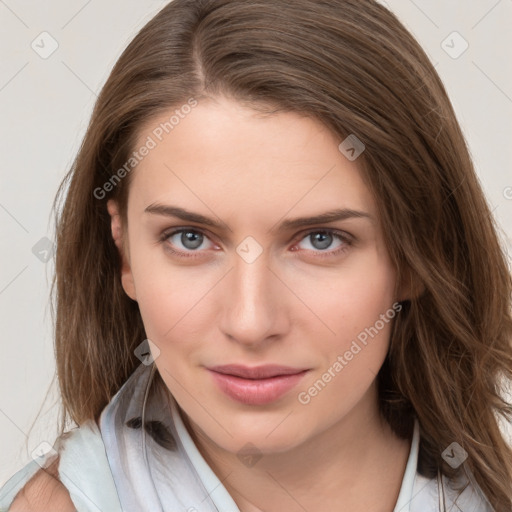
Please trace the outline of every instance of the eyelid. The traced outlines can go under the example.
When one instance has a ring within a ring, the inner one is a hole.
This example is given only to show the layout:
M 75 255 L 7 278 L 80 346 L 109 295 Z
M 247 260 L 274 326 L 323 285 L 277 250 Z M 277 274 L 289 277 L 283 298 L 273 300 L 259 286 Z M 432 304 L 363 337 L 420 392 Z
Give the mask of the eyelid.
M 314 227 L 309 227 L 298 233 L 293 236 L 289 243 L 298 240 L 300 240 L 309 234 L 319 232 L 327 232 L 339 235 L 353 241 L 355 240 L 355 236 L 346 231 L 332 227 L 321 226 L 317 227 L 313 226 Z M 162 241 L 179 232 L 188 230 L 203 234 L 213 241 L 216 237 L 207 229 L 190 225 L 188 226 L 177 226 L 166 229 L 162 232 L 159 238 Z
M 342 247 L 336 249 L 323 251 L 306 250 L 306 252 L 311 252 L 316 254 L 315 258 L 329 257 L 333 257 L 344 252 L 355 242 L 356 238 L 351 234 L 345 231 L 336 228 L 316 227 L 312 226 L 295 235 L 289 243 L 293 243 L 295 245 L 303 240 L 309 235 L 320 232 L 328 233 L 340 239 L 343 243 Z M 163 231 L 159 238 L 160 243 L 165 243 L 171 237 L 182 232 L 191 231 L 202 235 L 209 239 L 211 243 L 216 244 L 212 238 L 208 230 L 199 227 L 191 226 L 177 226 Z M 169 247 L 167 249 L 173 253 L 179 255 L 184 258 L 191 258 L 198 257 L 206 250 L 192 251 L 182 251 L 173 249 Z
M 346 231 L 339 229 L 335 228 L 323 227 L 310 227 L 301 232 L 294 236 L 293 240 L 302 240 L 306 236 L 313 233 L 324 232 L 333 234 L 338 235 L 343 238 L 352 241 L 356 240 L 354 236 Z
M 352 247 L 357 239 L 354 236 L 347 232 L 334 228 L 329 228 L 321 227 L 317 228 L 313 227 L 306 230 L 298 234 L 293 243 L 295 245 L 299 243 L 313 233 L 328 233 L 342 242 L 342 246 L 337 248 L 323 251 L 321 250 L 306 250 L 305 252 L 314 254 L 313 258 L 317 259 L 328 258 L 334 258 L 340 256 Z
M 169 228 L 163 231 L 159 237 L 159 240 L 163 242 L 172 236 L 178 233 L 183 232 L 192 231 L 198 233 L 207 237 L 210 241 L 214 242 L 215 236 L 206 229 L 194 226 L 177 226 L 175 227 Z

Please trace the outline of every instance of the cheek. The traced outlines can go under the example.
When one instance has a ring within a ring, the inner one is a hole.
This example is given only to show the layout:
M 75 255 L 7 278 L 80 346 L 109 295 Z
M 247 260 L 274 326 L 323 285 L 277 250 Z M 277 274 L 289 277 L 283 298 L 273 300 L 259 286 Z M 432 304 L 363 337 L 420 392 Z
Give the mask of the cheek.
M 161 352 L 162 360 L 172 361 L 173 355 L 181 352 L 193 353 L 204 336 L 200 335 L 213 320 L 210 308 L 209 294 L 219 277 L 194 266 L 179 268 L 169 263 L 164 255 L 154 251 L 135 250 L 132 254 L 131 262 L 138 303 L 145 328 L 147 337 L 157 345 Z
M 350 389 L 360 381 L 362 385 L 369 384 L 378 372 L 388 350 L 390 333 L 397 310 L 394 299 L 395 272 L 387 260 L 378 259 L 376 254 L 371 254 L 338 271 L 322 281 L 317 281 L 314 292 L 309 291 L 308 296 L 309 303 L 322 323 L 322 331 L 317 331 L 315 349 L 322 362 L 319 373 L 331 372 L 324 377 L 326 381 L 336 381 L 341 387 L 350 384 Z M 333 374 L 337 375 L 335 379 L 328 376 Z
M 389 334 L 389 318 L 385 316 L 386 320 L 383 325 L 381 318 L 389 312 L 394 302 L 394 282 L 391 272 L 373 273 L 369 272 L 368 276 L 356 283 L 351 291 L 340 298 L 342 313 L 340 316 L 340 330 L 342 329 L 353 338 L 364 332 L 376 324 L 379 331 L 385 331 L 381 334 Z
M 395 301 L 394 294 L 396 274 L 389 260 L 381 257 L 377 251 L 369 251 L 351 259 L 329 272 L 317 273 L 299 281 L 291 272 L 288 282 L 299 297 L 304 297 L 304 302 L 316 316 L 317 320 L 319 339 L 324 340 L 324 348 L 332 347 L 339 351 L 360 333 L 373 326 L 379 320 L 378 328 L 385 335 L 389 335 L 391 321 L 382 326 L 381 315 L 389 311 Z M 310 326 L 313 315 L 309 314 L 296 319 L 303 330 Z

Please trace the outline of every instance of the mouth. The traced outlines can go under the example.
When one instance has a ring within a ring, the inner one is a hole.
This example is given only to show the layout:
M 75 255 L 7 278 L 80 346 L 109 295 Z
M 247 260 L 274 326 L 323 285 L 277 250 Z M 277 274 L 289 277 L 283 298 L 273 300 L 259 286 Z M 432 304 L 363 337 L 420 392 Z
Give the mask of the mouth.
M 222 392 L 233 400 L 246 405 L 263 405 L 276 401 L 297 385 L 310 369 L 295 368 L 277 365 L 267 365 L 255 367 L 248 367 L 240 365 L 224 365 L 207 368 L 215 382 Z

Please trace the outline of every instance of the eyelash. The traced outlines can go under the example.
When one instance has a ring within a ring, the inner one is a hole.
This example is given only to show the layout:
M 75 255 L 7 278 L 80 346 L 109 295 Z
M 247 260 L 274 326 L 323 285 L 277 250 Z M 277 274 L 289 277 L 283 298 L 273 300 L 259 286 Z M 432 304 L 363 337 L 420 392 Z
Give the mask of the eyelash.
M 302 241 L 310 235 L 319 233 L 328 234 L 338 238 L 344 244 L 340 247 L 331 251 L 322 251 L 318 250 L 311 252 L 320 253 L 316 257 L 321 258 L 337 256 L 345 252 L 352 245 L 353 241 L 352 237 L 341 231 L 330 229 L 315 229 L 304 233 L 297 243 Z M 187 228 L 180 228 L 162 233 L 159 242 L 163 244 L 167 242 L 171 237 L 179 233 L 187 232 L 191 232 L 202 235 L 209 238 L 204 232 L 199 229 Z M 174 250 L 168 245 L 165 250 L 181 258 L 193 258 L 200 257 L 200 251 L 193 251 L 189 253 Z

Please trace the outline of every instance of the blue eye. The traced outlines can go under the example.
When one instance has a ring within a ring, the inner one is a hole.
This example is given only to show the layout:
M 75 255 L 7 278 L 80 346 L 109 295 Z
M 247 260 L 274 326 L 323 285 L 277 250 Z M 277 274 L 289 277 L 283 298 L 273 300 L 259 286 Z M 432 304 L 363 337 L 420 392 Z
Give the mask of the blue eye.
M 338 252 L 338 250 L 345 248 L 348 243 L 348 237 L 345 236 L 335 231 L 323 230 L 321 231 L 312 231 L 307 234 L 302 240 L 309 240 L 312 247 L 317 250 L 321 252 L 326 252 L 331 255 Z M 336 238 L 340 243 L 335 250 L 326 251 L 333 243 Z
M 166 250 L 178 257 L 187 258 L 201 256 L 201 252 L 200 247 L 207 241 L 213 244 L 206 234 L 197 229 L 187 228 L 180 228 L 162 234 L 159 242 L 166 243 Z M 318 253 L 313 257 L 333 257 L 347 250 L 352 244 L 352 236 L 340 231 L 325 229 L 318 229 L 309 231 L 299 239 L 299 242 L 309 239 L 312 248 L 305 249 L 307 252 Z M 335 240 L 339 242 L 335 249 L 327 250 L 332 245 Z M 291 250 L 297 252 L 296 247 L 299 245 L 296 243 Z M 181 244 L 181 248 L 174 249 Z M 204 251 L 208 248 L 203 247 Z
M 187 251 L 200 252 L 196 250 L 202 245 L 205 240 L 209 240 L 203 233 L 197 230 L 189 229 L 181 229 L 175 230 L 170 233 L 165 233 L 161 240 L 170 243 L 171 246 L 176 246 L 179 242 Z M 171 252 L 178 254 L 185 251 L 175 251 L 171 249 Z M 172 242 L 173 237 L 177 238 Z M 177 235 L 181 235 L 178 238 Z M 184 256 L 188 258 L 188 255 Z

